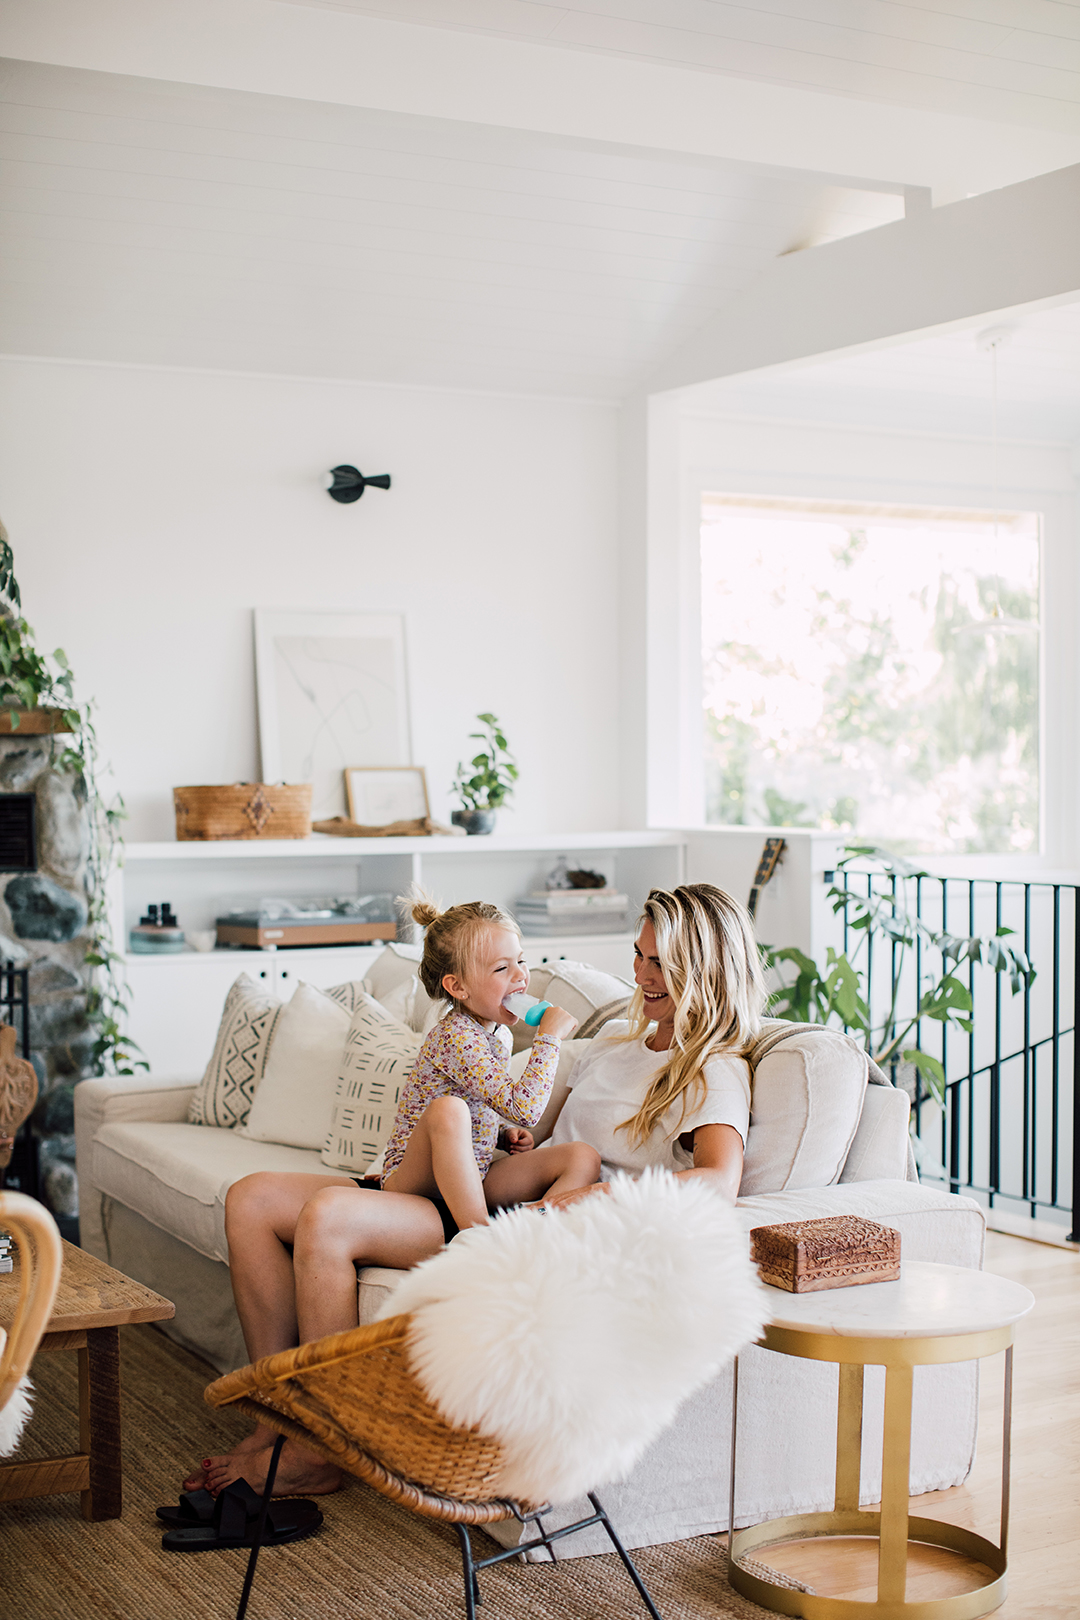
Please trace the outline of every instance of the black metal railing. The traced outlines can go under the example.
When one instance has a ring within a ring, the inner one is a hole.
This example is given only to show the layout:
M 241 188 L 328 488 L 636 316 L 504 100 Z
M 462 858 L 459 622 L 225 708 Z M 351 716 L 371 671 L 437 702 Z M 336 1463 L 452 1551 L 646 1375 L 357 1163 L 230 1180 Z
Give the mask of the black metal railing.
M 1068 1225 L 1070 1239 L 1080 1242 L 1080 1195 L 1073 1169 L 1080 1158 L 1080 1045 L 1075 1038 L 1076 1009 L 1080 1002 L 1080 908 L 1077 884 L 923 876 L 905 878 L 847 869 L 826 876 L 853 899 L 841 908 L 844 952 L 860 966 L 873 1021 L 899 1028 L 918 1010 L 920 994 L 947 965 L 933 935 L 996 937 L 1021 949 L 1035 973 L 1021 976 L 1015 994 L 1007 971 L 997 971 L 984 960 L 950 964 L 971 995 L 970 1031 L 920 1018 L 903 1043 L 933 1054 L 945 1070 L 943 1101 L 913 1067 L 891 1059 L 893 1078 L 911 1092 L 916 1133 L 922 1148 L 921 1176 L 977 1197 L 991 1208 Z M 914 943 L 906 948 L 853 927 L 849 913 L 874 896 L 899 898 L 909 915 L 925 927 L 912 929 Z

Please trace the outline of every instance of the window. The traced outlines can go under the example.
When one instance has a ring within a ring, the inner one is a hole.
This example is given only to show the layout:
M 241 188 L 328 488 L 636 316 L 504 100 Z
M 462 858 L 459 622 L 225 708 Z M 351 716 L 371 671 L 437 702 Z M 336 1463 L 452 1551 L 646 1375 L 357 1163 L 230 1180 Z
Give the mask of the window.
M 1037 515 L 891 508 L 705 495 L 702 514 L 702 623 L 706 820 L 713 823 L 820 827 L 926 853 L 1035 852 L 1039 847 L 1039 528 Z

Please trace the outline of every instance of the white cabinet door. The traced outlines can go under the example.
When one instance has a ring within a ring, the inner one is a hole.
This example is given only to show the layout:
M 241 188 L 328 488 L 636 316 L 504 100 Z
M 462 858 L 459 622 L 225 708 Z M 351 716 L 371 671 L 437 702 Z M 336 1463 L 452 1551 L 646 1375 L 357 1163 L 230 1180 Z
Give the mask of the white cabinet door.
M 317 948 L 307 950 L 300 948 L 277 952 L 275 966 L 279 994 L 286 998 L 291 996 L 298 983 L 302 981 L 322 990 L 364 977 L 382 950 L 381 944 L 370 946 Z
M 323 989 L 364 976 L 383 948 L 379 946 L 285 951 L 216 951 L 203 954 L 187 953 L 173 957 L 128 956 L 127 973 L 131 1004 L 128 1032 L 141 1049 L 156 1077 L 200 1079 L 210 1058 L 228 990 L 242 973 L 287 1001 L 301 980 Z
M 249 964 L 228 952 L 173 957 L 128 957 L 127 974 L 131 1005 L 127 1027 L 132 1040 L 138 1044 L 156 1077 L 200 1079 L 211 1056 L 227 992 L 242 970 L 257 978 L 264 953 L 252 953 L 256 960 Z

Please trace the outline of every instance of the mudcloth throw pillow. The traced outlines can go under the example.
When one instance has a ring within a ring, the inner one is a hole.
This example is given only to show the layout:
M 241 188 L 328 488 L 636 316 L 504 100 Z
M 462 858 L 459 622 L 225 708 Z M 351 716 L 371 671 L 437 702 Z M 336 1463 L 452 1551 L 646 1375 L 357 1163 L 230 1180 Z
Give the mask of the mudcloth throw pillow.
M 262 1078 L 282 1003 L 264 987 L 257 984 L 245 973 L 241 973 L 228 993 L 212 1056 L 202 1080 L 192 1096 L 188 1116 L 190 1123 L 235 1129 L 246 1122 L 256 1088 Z
M 353 1014 L 345 1041 L 332 1107 L 329 1131 L 321 1155 L 322 1163 L 330 1169 L 359 1175 L 372 1166 L 382 1153 L 394 1122 L 401 1086 L 413 1066 L 421 1044 L 421 1037 L 388 1015 L 377 1001 L 365 995 Z

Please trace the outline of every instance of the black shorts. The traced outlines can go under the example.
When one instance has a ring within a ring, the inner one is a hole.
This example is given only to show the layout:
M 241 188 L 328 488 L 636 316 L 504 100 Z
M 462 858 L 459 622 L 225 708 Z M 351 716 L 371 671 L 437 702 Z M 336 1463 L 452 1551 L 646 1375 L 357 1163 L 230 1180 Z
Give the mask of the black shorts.
M 459 1230 L 445 1201 L 439 1197 L 427 1199 L 435 1208 L 440 1218 L 443 1229 L 445 1242 L 449 1243 Z M 352 1177 L 357 1186 L 364 1190 L 378 1191 L 382 1190 L 381 1182 L 377 1179 L 366 1180 L 362 1178 Z

